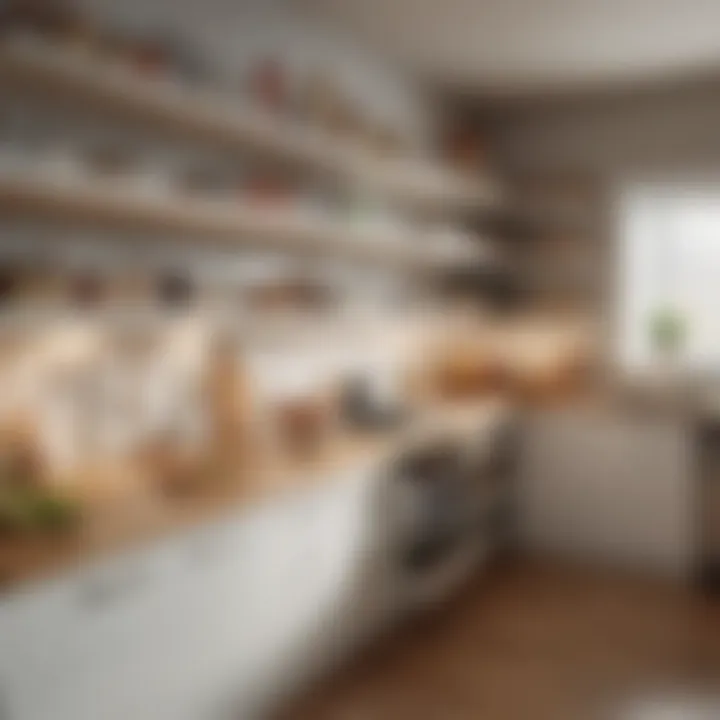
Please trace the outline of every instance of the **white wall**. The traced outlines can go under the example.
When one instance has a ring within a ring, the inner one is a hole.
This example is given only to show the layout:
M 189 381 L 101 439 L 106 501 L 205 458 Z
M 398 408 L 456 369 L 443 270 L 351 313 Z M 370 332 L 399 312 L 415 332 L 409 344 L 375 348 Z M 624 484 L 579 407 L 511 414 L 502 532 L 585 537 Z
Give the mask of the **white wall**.
M 691 166 L 716 166 L 720 161 L 720 139 L 716 131 L 720 118 L 720 98 L 715 81 L 698 82 L 661 87 L 639 87 L 621 92 L 561 98 L 546 98 L 498 107 L 488 113 L 488 126 L 491 143 L 496 158 L 504 167 L 515 172 L 565 172 L 588 173 L 604 177 L 651 169 L 658 170 Z

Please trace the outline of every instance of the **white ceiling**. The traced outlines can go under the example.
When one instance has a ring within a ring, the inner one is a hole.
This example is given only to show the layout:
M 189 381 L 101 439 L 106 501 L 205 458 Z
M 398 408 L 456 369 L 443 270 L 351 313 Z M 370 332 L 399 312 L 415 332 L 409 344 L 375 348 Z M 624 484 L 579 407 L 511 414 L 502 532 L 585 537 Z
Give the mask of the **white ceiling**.
M 304 0 L 304 3 L 376 47 L 422 73 L 452 84 L 464 84 L 479 92 L 520 93 L 573 88 L 601 84 L 702 74 L 720 70 L 720 0 Z

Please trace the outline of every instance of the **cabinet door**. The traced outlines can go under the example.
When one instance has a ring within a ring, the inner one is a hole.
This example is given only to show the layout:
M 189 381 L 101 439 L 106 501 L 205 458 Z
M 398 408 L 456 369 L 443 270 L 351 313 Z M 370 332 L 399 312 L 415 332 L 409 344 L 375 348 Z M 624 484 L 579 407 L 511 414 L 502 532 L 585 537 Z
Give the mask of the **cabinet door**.
M 71 582 L 53 582 L 45 586 L 29 586 L 4 597 L 0 603 L 0 685 L 3 689 L 3 709 L 10 720 L 38 720 L 51 717 L 52 705 L 46 690 L 57 686 L 67 674 L 69 664 L 64 661 L 65 649 L 70 646 L 69 620 L 72 616 L 72 604 L 74 600 L 74 588 Z
M 231 620 L 245 617 L 240 606 L 231 609 L 224 600 L 233 580 L 220 561 L 231 556 L 224 546 L 224 528 L 208 527 L 144 550 L 89 567 L 60 582 L 31 588 L 6 602 L 0 610 L 0 685 L 9 688 L 7 702 L 11 720 L 98 720 L 126 719 L 177 720 L 192 709 L 196 718 L 198 706 L 208 704 L 218 690 L 217 683 L 231 672 L 241 673 L 242 668 L 234 664 L 244 641 L 242 631 L 232 626 Z
M 0 683 L 9 720 L 192 720 L 251 716 L 251 709 L 267 701 L 271 689 L 294 684 L 343 646 L 357 632 L 361 599 L 373 594 L 367 581 L 368 508 L 363 495 L 366 484 L 354 477 L 332 482 L 249 509 L 142 550 L 88 566 L 57 581 L 27 588 L 0 601 Z
M 519 494 L 521 530 L 531 548 L 638 567 L 682 576 L 689 570 L 692 555 L 693 491 L 689 439 L 681 421 L 628 418 L 620 412 L 561 411 L 540 413 L 528 427 Z
M 11 688 L 9 700 L 11 718 L 42 720 L 46 718 L 76 720 L 113 714 L 112 699 L 103 694 L 90 677 L 113 676 L 116 684 L 126 684 L 133 674 L 124 672 L 127 650 L 143 636 L 146 643 L 152 644 L 152 624 L 148 615 L 153 596 L 162 585 L 162 558 L 151 554 L 147 557 L 129 555 L 112 559 L 81 569 L 60 580 L 27 588 L 11 597 L 0 611 L 0 623 L 4 641 L 0 656 L 0 679 Z
M 371 547 L 368 521 L 370 517 L 366 494 L 370 482 L 365 470 L 342 477 L 332 477 L 309 490 L 299 492 L 268 511 L 266 531 L 275 537 L 267 544 L 275 561 L 273 568 L 262 567 L 258 573 L 263 579 L 258 582 L 252 612 L 255 627 L 263 629 L 256 641 L 253 670 L 256 686 L 263 689 L 274 688 L 274 694 L 288 692 L 320 672 L 352 646 L 363 627 L 362 602 L 375 591 L 368 583 L 367 556 Z M 261 693 L 257 699 L 261 704 L 271 698 Z
M 292 687 L 323 671 L 343 658 L 375 629 L 381 618 L 379 607 L 385 598 L 383 594 L 384 564 L 377 562 L 379 556 L 384 562 L 386 554 L 378 541 L 373 523 L 375 518 L 374 506 L 375 470 L 362 468 L 341 478 L 334 478 L 314 497 L 312 525 L 308 546 L 311 561 L 302 568 L 305 573 L 304 587 L 294 610 L 295 625 L 286 645 L 281 683 Z

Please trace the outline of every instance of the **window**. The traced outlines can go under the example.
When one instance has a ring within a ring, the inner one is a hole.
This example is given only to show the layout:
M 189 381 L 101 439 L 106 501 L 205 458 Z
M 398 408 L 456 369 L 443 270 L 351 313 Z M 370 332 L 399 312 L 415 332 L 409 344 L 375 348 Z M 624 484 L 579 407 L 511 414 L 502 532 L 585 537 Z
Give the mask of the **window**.
M 621 363 L 626 369 L 637 370 L 656 365 L 668 350 L 688 369 L 720 369 L 720 182 L 714 184 L 683 186 L 667 184 L 651 184 L 629 188 L 623 195 L 620 209 L 619 264 L 619 354 Z M 669 317 L 675 328 L 677 340 L 664 347 L 657 328 Z

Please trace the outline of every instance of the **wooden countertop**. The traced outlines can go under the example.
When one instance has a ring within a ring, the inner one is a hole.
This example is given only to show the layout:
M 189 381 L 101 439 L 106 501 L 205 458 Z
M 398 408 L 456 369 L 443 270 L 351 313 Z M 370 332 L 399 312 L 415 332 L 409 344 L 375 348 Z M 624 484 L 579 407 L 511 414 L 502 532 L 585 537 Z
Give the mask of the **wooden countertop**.
M 347 433 L 336 438 L 325 451 L 313 457 L 274 463 L 270 466 L 244 468 L 241 479 L 222 490 L 214 490 L 182 499 L 171 499 L 152 496 L 130 509 L 124 508 L 99 521 L 90 518 L 77 532 L 62 534 L 35 534 L 24 536 L 15 535 L 0 538 L 0 588 L 5 589 L 27 581 L 53 576 L 81 564 L 121 551 L 139 547 L 148 542 L 207 522 L 245 506 L 251 507 L 318 484 L 345 477 L 345 473 L 357 468 L 379 466 L 419 434 L 435 427 L 453 429 L 490 424 L 510 410 L 507 403 L 494 397 L 480 400 L 432 406 L 424 409 L 413 422 L 399 430 L 369 433 Z

